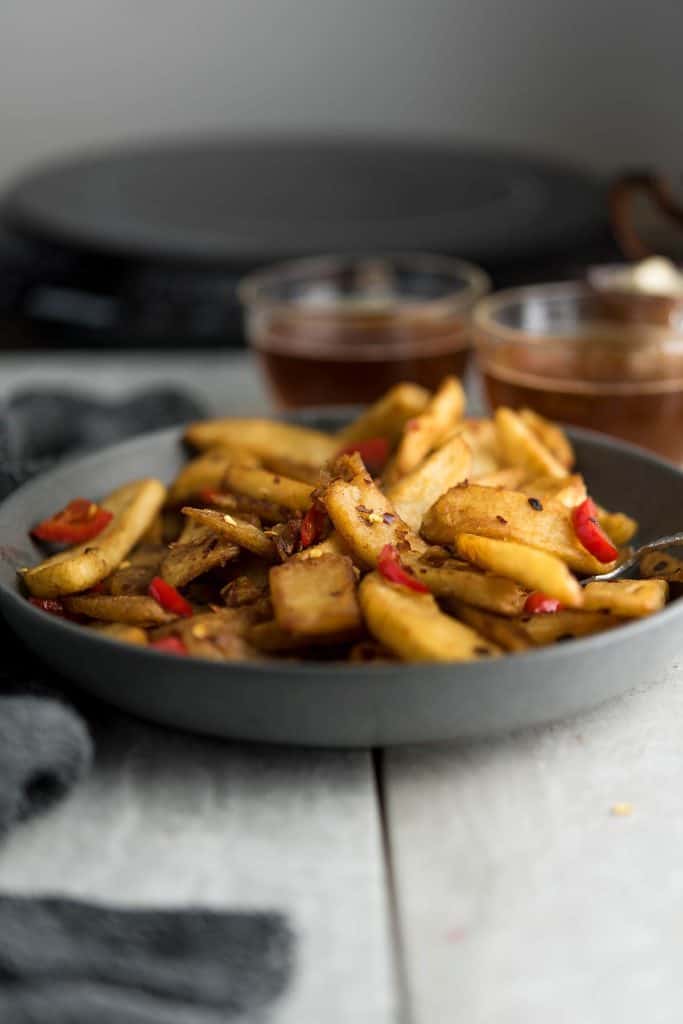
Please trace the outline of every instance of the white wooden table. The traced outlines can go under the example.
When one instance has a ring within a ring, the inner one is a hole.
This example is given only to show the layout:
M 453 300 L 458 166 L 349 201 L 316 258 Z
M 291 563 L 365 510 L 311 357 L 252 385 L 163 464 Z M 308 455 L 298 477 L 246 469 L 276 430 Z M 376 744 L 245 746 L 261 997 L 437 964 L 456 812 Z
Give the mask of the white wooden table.
M 165 731 L 113 713 L 97 742 L 97 765 L 89 780 L 55 810 L 18 828 L 0 850 L 0 889 L 12 891 L 51 891 L 119 903 L 282 909 L 299 937 L 295 982 L 267 1019 L 275 1024 L 607 1024 L 681 1024 L 683 1012 L 683 674 L 676 664 L 663 679 L 651 679 L 642 689 L 572 721 L 484 742 L 371 752 L 311 751 L 222 743 Z M 264 398 L 243 359 L 231 369 L 226 358 L 225 375 L 189 370 L 186 359 L 165 364 L 164 380 L 190 381 L 214 410 L 255 411 Z M 0 357 L 0 388 L 55 378 L 49 361 L 27 363 Z M 80 365 L 81 381 L 114 390 L 130 378 L 130 360 L 127 368 Z M 140 384 L 155 373 L 152 360 L 136 368 Z M 611 813 L 619 803 L 632 805 L 629 816 Z

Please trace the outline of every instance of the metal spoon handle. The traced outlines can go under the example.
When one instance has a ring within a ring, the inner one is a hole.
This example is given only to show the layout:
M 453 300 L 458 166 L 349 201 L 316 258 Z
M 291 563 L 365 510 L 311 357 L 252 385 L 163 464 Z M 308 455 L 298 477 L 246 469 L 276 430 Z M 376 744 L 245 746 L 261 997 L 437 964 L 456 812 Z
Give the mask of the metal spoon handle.
M 658 539 L 643 545 L 634 551 L 631 555 L 612 570 L 608 572 L 591 576 L 580 581 L 582 586 L 592 582 L 609 581 L 618 578 L 639 562 L 641 557 L 645 554 L 670 547 L 683 545 L 683 532 L 679 532 Z

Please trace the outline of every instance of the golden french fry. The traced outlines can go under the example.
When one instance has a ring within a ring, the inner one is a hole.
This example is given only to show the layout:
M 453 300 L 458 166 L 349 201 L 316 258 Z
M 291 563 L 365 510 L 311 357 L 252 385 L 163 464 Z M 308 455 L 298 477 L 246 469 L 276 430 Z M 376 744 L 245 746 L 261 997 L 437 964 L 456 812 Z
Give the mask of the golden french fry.
M 362 581 L 359 591 L 361 605 L 369 630 L 382 645 L 405 661 L 459 661 L 476 660 L 499 653 L 499 649 L 469 627 L 442 612 L 431 595 L 418 593 L 403 586 L 387 582 L 376 572 L 371 572 Z
M 243 449 L 224 447 L 213 447 L 193 459 L 183 468 L 169 487 L 167 501 L 168 506 L 177 506 L 197 497 L 204 490 L 221 490 L 226 469 L 237 460 L 242 464 L 258 465 L 258 460 L 249 452 Z
M 519 492 L 483 487 L 477 484 L 457 486 L 441 497 L 427 513 L 423 521 L 422 533 L 430 541 L 437 544 L 455 545 L 458 534 L 471 533 L 502 540 L 510 540 L 546 551 L 562 559 L 574 571 L 587 574 L 597 574 L 613 568 L 614 563 L 602 564 L 582 546 L 576 536 L 571 517 L 571 510 L 560 503 L 552 501 L 541 503 Z
M 318 558 L 310 559 L 292 558 L 282 565 L 274 566 L 270 571 L 270 589 L 275 619 L 281 628 L 293 634 L 308 636 L 332 635 L 360 629 L 362 622 L 356 591 L 356 578 L 351 560 L 343 555 L 325 554 Z
M 515 488 L 530 496 L 535 497 L 543 502 L 550 499 L 560 502 L 570 508 L 578 505 L 587 498 L 587 492 L 585 482 L 580 473 L 560 478 L 548 476 L 537 477 Z
M 476 483 L 481 486 L 507 489 L 508 490 L 519 490 L 524 482 L 528 480 L 528 471 L 521 467 L 508 467 L 478 476 L 470 475 L 470 482 Z
M 336 532 L 332 532 L 326 539 L 301 551 L 297 556 L 299 559 L 318 558 L 325 554 L 345 555 L 349 555 L 349 549 L 340 535 Z
M 85 594 L 74 596 L 67 596 L 63 598 L 64 607 L 68 612 L 86 616 L 100 621 L 124 623 L 142 627 L 159 625 L 173 621 L 176 616 L 163 609 L 157 601 L 148 596 L 115 596 L 100 594 Z
M 102 623 L 94 622 L 91 625 L 94 630 L 101 634 L 126 643 L 143 646 L 147 644 L 147 634 L 143 628 L 136 626 L 120 622 L 106 622 Z
M 558 600 L 567 607 L 581 607 L 583 603 L 583 590 L 564 562 L 556 556 L 510 540 L 501 540 L 470 534 L 460 534 L 457 538 L 457 547 L 461 556 L 475 565 L 516 581 L 529 590 L 538 590 Z
M 261 460 L 264 467 L 273 473 L 314 486 L 318 485 L 320 473 L 319 467 L 298 461 L 294 458 L 277 455 L 265 455 Z
M 215 661 L 236 661 L 251 660 L 258 656 L 256 651 L 247 641 L 246 634 L 250 626 L 261 619 L 266 612 L 265 606 L 253 605 L 246 608 L 227 608 L 208 613 L 198 614 L 191 618 L 177 619 L 168 625 L 156 629 L 150 634 L 150 639 L 155 640 L 170 636 L 177 637 L 183 644 L 190 655 L 209 659 Z
M 391 445 L 399 438 L 405 424 L 409 419 L 418 415 L 424 410 L 430 399 L 430 392 L 414 383 L 399 383 L 393 387 L 381 398 L 350 424 L 336 434 L 337 449 L 348 443 L 378 437 L 385 437 Z
M 179 540 L 171 546 L 161 565 L 160 574 L 165 581 L 175 587 L 181 587 L 214 568 L 221 566 L 238 557 L 241 549 L 233 542 L 217 535 L 213 529 L 191 519 L 188 520 Z
M 597 581 L 586 585 L 584 589 L 584 609 L 591 611 L 608 611 L 615 615 L 627 618 L 647 616 L 660 610 L 665 606 L 668 595 L 668 583 L 662 579 L 652 579 L 640 580 L 624 579 L 611 581 Z
M 151 581 L 160 571 L 161 564 L 167 550 L 165 546 L 155 545 L 145 545 L 132 551 L 107 578 L 102 582 L 103 590 L 113 596 L 125 596 L 146 595 Z
M 640 559 L 640 572 L 645 577 L 661 578 L 671 582 L 683 583 L 683 560 L 676 557 L 665 551 L 655 551 L 644 554 Z
M 623 619 L 610 614 L 569 609 L 548 614 L 536 614 L 515 620 L 531 643 L 537 647 L 591 635 L 623 624 Z
M 252 524 L 236 518 L 228 513 L 222 513 L 215 510 L 183 507 L 181 511 L 183 515 L 203 525 L 240 548 L 250 551 L 270 561 L 275 561 L 277 556 L 276 549 L 272 539 L 259 528 Z
M 519 652 L 527 650 L 531 647 L 531 643 L 520 624 L 516 621 L 491 612 L 476 608 L 462 602 L 455 601 L 447 604 L 456 616 L 487 639 L 506 651 L 511 652 Z
M 411 550 L 420 554 L 427 546 L 422 539 L 401 520 L 393 506 L 368 475 L 359 474 L 350 482 L 340 479 L 334 480 L 324 491 L 324 503 L 334 526 L 356 561 L 362 566 L 370 568 L 375 567 L 382 549 L 387 544 L 395 545 L 401 552 Z
M 472 462 L 470 449 L 462 437 L 456 436 L 446 442 L 411 472 L 404 476 L 388 490 L 387 494 L 402 519 L 415 531 L 419 531 L 423 516 L 429 507 L 449 488 L 467 479 Z
M 354 642 L 358 639 L 359 630 L 337 634 L 323 634 L 314 636 L 291 633 L 285 630 L 274 619 L 255 624 L 247 630 L 247 639 L 256 649 L 264 653 L 277 654 L 284 654 L 291 651 L 301 656 L 307 653 L 307 648 L 331 647 Z
M 267 470 L 235 463 L 227 467 L 224 477 L 224 484 L 229 490 L 255 499 L 268 501 L 290 510 L 304 512 L 310 507 L 313 486 L 271 472 Z
M 480 572 L 466 563 L 449 558 L 439 564 L 430 564 L 428 551 L 423 557 L 415 557 L 409 553 L 402 556 L 402 562 L 436 597 L 456 599 L 507 616 L 515 616 L 521 614 L 527 597 L 526 591 L 511 579 L 492 574 Z
M 603 509 L 598 509 L 598 519 L 601 526 L 608 535 L 613 544 L 618 547 L 622 547 L 628 544 L 633 538 L 637 532 L 638 528 L 638 522 L 634 519 L 622 513 L 617 513 L 609 512 Z
M 246 450 L 265 460 L 274 457 L 296 457 L 298 462 L 318 467 L 334 456 L 340 447 L 338 439 L 328 434 L 298 425 L 264 419 L 225 418 L 198 422 L 190 425 L 185 432 L 185 440 L 195 448 L 202 450 L 222 445 Z
M 489 476 L 496 473 L 502 469 L 495 423 L 491 418 L 467 418 L 455 427 L 454 432 L 463 438 L 468 445 L 472 454 L 472 464 L 470 474 L 470 480 L 478 480 L 484 476 Z
M 144 479 L 121 486 L 100 502 L 101 506 L 113 514 L 112 520 L 98 536 L 77 546 L 55 555 L 23 573 L 22 578 L 30 593 L 38 597 L 56 597 L 87 590 L 107 577 L 125 557 L 148 528 L 163 504 L 166 492 L 162 483 L 155 479 Z
M 463 415 L 465 406 L 465 395 L 459 380 L 454 377 L 446 377 L 422 413 L 406 422 L 396 453 L 386 473 L 387 483 L 392 484 L 416 468 L 428 454 L 432 450 L 443 440 Z
M 505 465 L 520 466 L 538 475 L 548 475 L 561 478 L 566 476 L 566 467 L 561 463 L 557 459 L 515 411 L 501 405 L 495 412 L 495 420 L 500 453 Z
M 575 455 L 573 447 L 569 439 L 563 429 L 536 412 L 528 408 L 519 410 L 519 416 L 554 457 L 557 461 L 567 469 L 571 469 L 575 463 Z

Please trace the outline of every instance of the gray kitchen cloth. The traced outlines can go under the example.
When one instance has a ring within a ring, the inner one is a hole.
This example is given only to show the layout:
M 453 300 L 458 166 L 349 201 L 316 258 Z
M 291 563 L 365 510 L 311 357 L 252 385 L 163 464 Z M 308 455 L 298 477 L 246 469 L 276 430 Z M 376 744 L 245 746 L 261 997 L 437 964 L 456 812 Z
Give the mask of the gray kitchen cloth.
M 269 1004 L 287 988 L 292 969 L 294 941 L 284 917 L 269 913 L 215 912 L 193 908 L 166 910 L 123 910 L 65 899 L 0 895 L 0 1024 L 218 1024 L 228 1020 L 262 1024 Z M 83 717 L 61 684 L 0 623 L 3 657 L 0 667 L 0 840 L 17 822 L 52 805 L 89 771 L 94 747 Z M 0 498 L 59 459 L 138 433 L 196 418 L 203 411 L 188 397 L 164 390 L 146 393 L 122 402 L 102 402 L 66 393 L 26 392 L 11 399 L 0 412 Z
M 92 742 L 82 717 L 59 689 L 59 683 L 0 625 L 3 655 L 0 665 L 0 838 L 13 824 L 46 807 L 66 793 L 88 771 L 92 758 Z M 32 476 L 63 458 L 144 431 L 184 422 L 201 414 L 203 409 L 190 397 L 170 389 L 155 389 L 121 401 L 95 399 L 70 392 L 25 391 L 9 397 L 3 404 L 0 417 L 0 499 Z
M 116 909 L 63 899 L 0 896 L 0 1021 L 4 1024 L 218 1024 L 223 1021 L 264 1021 L 266 1008 L 287 989 L 293 967 L 293 937 L 283 916 L 269 913 L 214 912 L 205 909 L 141 910 Z

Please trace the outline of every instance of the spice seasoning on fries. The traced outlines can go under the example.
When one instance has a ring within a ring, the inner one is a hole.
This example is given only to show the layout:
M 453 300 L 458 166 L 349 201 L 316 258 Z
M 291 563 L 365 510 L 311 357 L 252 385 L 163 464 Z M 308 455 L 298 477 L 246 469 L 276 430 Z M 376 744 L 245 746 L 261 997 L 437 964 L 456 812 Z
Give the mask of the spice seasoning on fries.
M 580 577 L 600 573 L 616 563 L 638 526 L 625 512 L 605 510 L 594 503 L 562 429 L 529 410 L 498 409 L 493 419 L 466 418 L 462 386 L 449 377 L 433 395 L 411 384 L 399 384 L 337 435 L 269 420 L 222 419 L 190 425 L 185 439 L 197 452 L 168 487 L 153 479 L 130 482 L 96 503 L 79 498 L 31 531 L 35 540 L 71 545 L 19 574 L 33 606 L 78 622 L 108 637 L 167 653 L 227 661 L 279 657 L 357 662 L 479 660 L 588 636 L 656 612 L 666 604 L 669 584 L 683 580 L 683 562 L 659 553 L 642 559 L 642 579 L 580 584 Z

